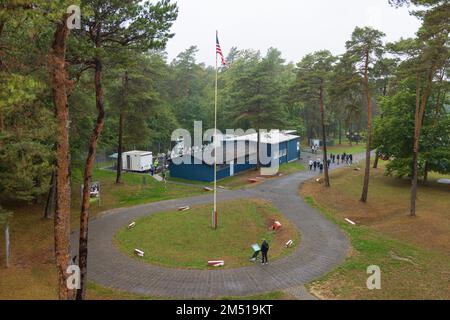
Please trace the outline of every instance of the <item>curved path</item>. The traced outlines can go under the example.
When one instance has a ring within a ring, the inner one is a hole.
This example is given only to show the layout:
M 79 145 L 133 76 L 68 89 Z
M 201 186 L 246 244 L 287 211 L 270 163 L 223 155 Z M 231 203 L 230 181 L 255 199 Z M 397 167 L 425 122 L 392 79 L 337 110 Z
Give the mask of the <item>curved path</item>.
M 135 207 L 110 210 L 90 222 L 89 229 L 89 240 L 88 279 L 102 285 L 138 294 L 184 298 L 209 298 L 217 296 L 246 296 L 301 286 L 325 274 L 343 262 L 349 247 L 349 241 L 339 228 L 305 203 L 298 195 L 298 188 L 301 183 L 313 177 L 313 173 L 304 171 L 275 179 L 270 179 L 255 187 L 233 191 L 219 190 L 218 201 L 242 198 L 263 198 L 271 201 L 301 232 L 301 245 L 290 255 L 263 266 L 258 263 L 252 266 L 233 269 L 203 270 L 189 270 L 165 268 L 141 262 L 120 251 L 113 243 L 113 238 L 117 231 L 131 221 L 153 213 L 170 210 L 185 205 L 197 205 L 211 202 L 212 194 L 183 199 L 179 199 L 147 204 Z M 72 248 L 77 248 L 77 235 L 72 233 Z

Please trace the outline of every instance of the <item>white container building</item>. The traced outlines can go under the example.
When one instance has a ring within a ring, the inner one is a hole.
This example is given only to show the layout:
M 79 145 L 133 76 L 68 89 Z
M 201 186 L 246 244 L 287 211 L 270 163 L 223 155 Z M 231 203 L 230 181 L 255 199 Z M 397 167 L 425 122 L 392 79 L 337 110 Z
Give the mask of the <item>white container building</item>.
M 122 155 L 122 169 L 128 171 L 144 172 L 150 170 L 153 160 L 152 152 L 146 151 L 142 151 L 134 150 L 132 151 L 124 152 Z

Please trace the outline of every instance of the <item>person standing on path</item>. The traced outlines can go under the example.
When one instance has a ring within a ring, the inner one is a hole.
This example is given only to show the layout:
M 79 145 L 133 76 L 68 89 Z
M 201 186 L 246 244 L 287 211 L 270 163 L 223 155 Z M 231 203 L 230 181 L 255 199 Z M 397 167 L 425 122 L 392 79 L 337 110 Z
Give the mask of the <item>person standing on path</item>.
M 340 154 L 338 154 L 337 157 L 337 165 L 341 164 L 340 163 Z
M 317 169 L 317 165 L 318 165 L 317 161 L 314 161 L 313 163 L 314 171 L 318 170 Z
M 320 174 L 324 173 L 323 172 L 324 164 L 322 163 L 321 162 L 319 166 L 320 170 Z
M 311 160 L 309 160 L 309 170 L 312 171 L 313 163 L 313 161 Z
M 268 257 L 269 245 L 265 238 L 263 241 L 261 245 L 262 260 L 262 264 L 268 264 Z

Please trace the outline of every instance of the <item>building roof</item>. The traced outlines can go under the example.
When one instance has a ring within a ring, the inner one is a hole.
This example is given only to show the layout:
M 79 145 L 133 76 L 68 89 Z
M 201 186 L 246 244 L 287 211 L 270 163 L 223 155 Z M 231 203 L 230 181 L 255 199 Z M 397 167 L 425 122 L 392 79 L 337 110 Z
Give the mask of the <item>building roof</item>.
M 278 131 L 272 130 L 272 131 L 262 134 L 260 138 L 260 142 L 267 144 L 274 144 L 289 141 L 300 138 L 299 136 L 291 134 L 296 131 L 293 130 L 287 131 Z M 224 136 L 224 141 L 241 141 L 243 140 L 248 141 L 257 142 L 257 132 L 252 134 L 244 135 L 240 136 L 228 137 Z
M 152 152 L 148 151 L 143 151 L 135 150 L 131 150 L 133 151 L 123 152 L 124 155 L 138 155 L 143 156 L 148 155 L 152 155 Z
M 217 149 L 218 154 L 223 154 L 223 158 L 226 163 L 229 163 L 234 160 L 242 158 L 249 155 L 256 155 L 257 151 L 257 133 L 238 136 L 230 134 L 223 134 L 219 136 L 220 140 L 225 143 L 225 147 L 223 144 L 219 147 Z M 275 144 L 293 140 L 301 138 L 299 136 L 291 134 L 296 130 L 282 131 L 273 130 L 261 135 L 260 142 L 264 144 Z M 213 154 L 213 143 L 201 147 L 195 146 L 186 150 L 184 154 L 190 154 L 195 158 L 202 160 L 205 148 L 211 150 L 206 153 Z M 245 144 L 246 148 L 234 148 L 234 143 L 227 147 L 226 142 L 236 142 L 235 141 L 250 142 Z M 182 156 L 173 154 L 172 157 Z

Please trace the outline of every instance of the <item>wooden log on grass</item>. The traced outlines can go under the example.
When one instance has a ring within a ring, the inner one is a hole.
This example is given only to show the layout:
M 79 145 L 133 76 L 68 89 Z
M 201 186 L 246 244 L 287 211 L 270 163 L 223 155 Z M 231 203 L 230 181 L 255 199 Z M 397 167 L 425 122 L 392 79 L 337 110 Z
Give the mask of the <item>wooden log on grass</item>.
M 219 260 L 215 261 L 208 261 L 208 266 L 218 267 L 220 266 L 224 266 L 224 261 L 222 260 Z

